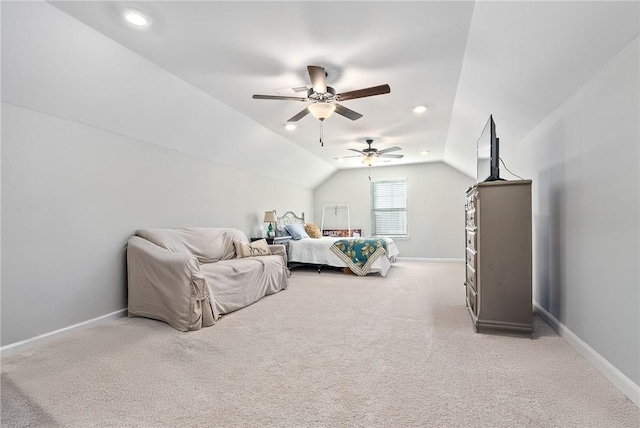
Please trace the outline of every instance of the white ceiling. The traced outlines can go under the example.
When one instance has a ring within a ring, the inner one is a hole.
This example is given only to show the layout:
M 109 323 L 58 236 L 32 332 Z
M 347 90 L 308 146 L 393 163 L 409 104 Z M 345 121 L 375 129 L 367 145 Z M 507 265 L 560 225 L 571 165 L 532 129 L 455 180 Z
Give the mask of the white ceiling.
M 405 158 L 384 164 L 388 165 L 442 160 L 471 176 L 475 176 L 475 142 L 490 113 L 494 116 L 503 146 L 516 143 L 639 33 L 639 2 L 584 1 L 556 2 L 427 1 L 407 2 L 220 2 L 216 1 L 176 2 L 161 1 L 139 2 L 53 2 L 53 5 L 274 132 L 286 138 L 337 168 L 360 167 L 359 159 L 348 159 L 339 164 L 334 158 L 350 155 L 349 148 L 364 149 L 366 138 L 373 138 L 378 149 L 399 145 Z M 335 114 L 324 122 L 324 148 L 319 145 L 319 122 L 309 115 L 299 121 L 295 132 L 285 130 L 286 121 L 305 107 L 300 102 L 251 99 L 253 94 L 276 94 L 279 90 L 310 84 L 306 65 L 324 66 L 328 73 L 327 81 L 338 93 L 388 83 L 392 93 L 341 103 L 365 116 L 355 122 Z M 121 11 L 132 6 L 152 17 L 153 23 L 148 29 L 138 30 L 122 22 Z M 413 106 L 425 104 L 429 110 L 420 116 L 412 112 Z M 430 156 L 419 155 L 422 150 L 430 150 Z

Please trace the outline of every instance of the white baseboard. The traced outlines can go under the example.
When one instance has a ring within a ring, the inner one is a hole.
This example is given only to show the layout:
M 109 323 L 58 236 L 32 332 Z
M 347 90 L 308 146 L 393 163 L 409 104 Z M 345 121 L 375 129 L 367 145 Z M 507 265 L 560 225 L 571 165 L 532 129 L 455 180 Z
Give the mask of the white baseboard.
M 94 327 L 109 320 L 121 318 L 127 315 L 127 307 L 120 310 L 86 321 L 25 340 L 0 347 L 0 357 L 6 357 L 16 355 L 26 350 L 58 339 L 65 336 L 90 328 Z
M 599 371 L 617 388 L 629 398 L 636 406 L 640 407 L 640 387 L 609 362 L 552 315 L 537 303 L 533 302 L 535 310 L 542 318 L 549 323 L 551 327 L 581 355 L 595 367 Z
M 406 257 L 397 257 L 397 260 L 406 261 L 413 261 L 434 262 L 463 262 L 466 260 L 463 258 L 428 258 Z

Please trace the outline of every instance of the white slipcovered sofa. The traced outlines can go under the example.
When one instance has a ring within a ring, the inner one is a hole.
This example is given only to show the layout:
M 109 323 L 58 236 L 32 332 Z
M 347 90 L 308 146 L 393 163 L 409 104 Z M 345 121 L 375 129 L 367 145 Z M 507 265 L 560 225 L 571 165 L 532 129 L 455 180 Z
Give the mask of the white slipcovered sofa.
M 227 228 L 183 228 L 179 229 L 140 229 L 129 239 L 127 250 L 128 276 L 128 317 L 138 316 L 161 320 L 182 331 L 196 330 L 213 325 L 220 315 L 245 307 L 264 297 L 287 288 L 289 273 L 287 268 L 286 251 L 284 245 L 268 245 L 271 255 L 237 258 L 236 245 L 250 245 L 246 235 L 237 229 Z

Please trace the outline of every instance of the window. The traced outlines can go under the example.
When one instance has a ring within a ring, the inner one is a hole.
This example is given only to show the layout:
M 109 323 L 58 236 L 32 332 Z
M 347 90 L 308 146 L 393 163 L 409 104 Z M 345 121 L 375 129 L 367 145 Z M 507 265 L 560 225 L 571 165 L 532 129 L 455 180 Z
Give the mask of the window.
M 407 203 L 406 178 L 401 178 L 397 179 L 388 179 L 371 181 L 371 207 L 372 229 L 372 236 L 407 237 Z

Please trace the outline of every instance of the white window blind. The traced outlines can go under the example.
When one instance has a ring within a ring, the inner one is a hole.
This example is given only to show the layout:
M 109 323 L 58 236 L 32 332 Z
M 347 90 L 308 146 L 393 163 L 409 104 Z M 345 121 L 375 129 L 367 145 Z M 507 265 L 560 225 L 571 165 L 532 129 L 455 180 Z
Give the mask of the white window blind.
M 372 236 L 407 237 L 407 187 L 406 178 L 391 179 L 371 181 L 371 202 Z

